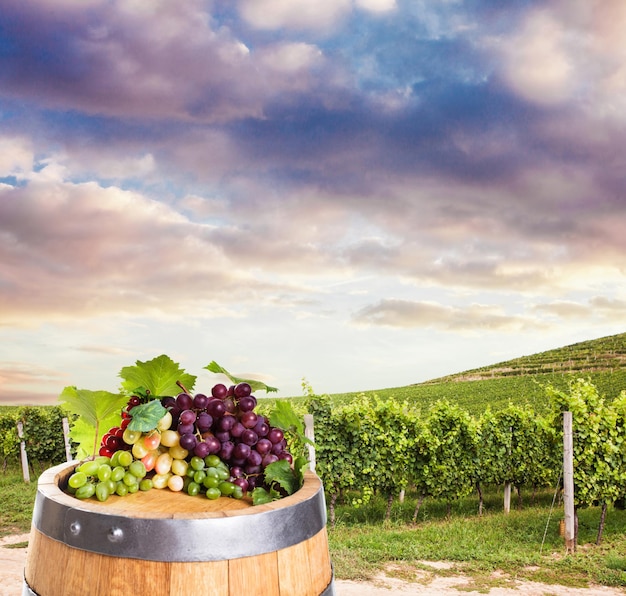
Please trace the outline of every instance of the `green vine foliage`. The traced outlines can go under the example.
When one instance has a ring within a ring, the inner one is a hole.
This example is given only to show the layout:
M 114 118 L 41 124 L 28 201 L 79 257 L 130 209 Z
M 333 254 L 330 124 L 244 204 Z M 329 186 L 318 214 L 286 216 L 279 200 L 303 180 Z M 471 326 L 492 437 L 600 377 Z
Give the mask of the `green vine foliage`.
M 62 419 L 68 415 L 58 406 L 52 407 L 24 406 L 9 414 L 0 415 L 0 447 L 4 467 L 10 462 L 17 463 L 20 457 L 20 441 L 17 430 L 17 422 L 21 420 L 23 427 L 23 438 L 31 468 L 36 461 L 41 472 L 49 464 L 62 463 L 66 458 Z
M 476 468 L 477 454 L 477 435 L 475 423 L 468 413 L 456 406 L 445 401 L 441 401 L 431 408 L 427 418 L 427 426 L 429 434 L 434 443 L 431 449 L 430 474 L 432 479 L 430 496 L 443 499 L 450 502 L 469 495 L 474 490 L 474 482 L 477 472 Z
M 478 452 L 477 481 L 483 484 L 492 484 L 501 485 L 509 482 L 519 489 L 524 486 L 538 487 L 550 485 L 556 481 L 560 462 L 556 456 L 554 429 L 548 426 L 543 418 L 537 417 L 531 409 L 510 404 L 507 408 L 494 414 L 488 409 L 481 417 L 478 423 Z
M 574 484 L 574 502 L 576 507 L 587 507 L 597 503 L 611 503 L 624 494 L 625 477 L 623 442 L 624 400 L 618 400 L 614 406 L 608 405 L 593 384 L 588 379 L 577 379 L 571 383 L 567 391 L 548 387 L 548 394 L 551 399 L 553 425 L 560 440 L 562 453 L 562 412 L 572 411 L 573 437 Z

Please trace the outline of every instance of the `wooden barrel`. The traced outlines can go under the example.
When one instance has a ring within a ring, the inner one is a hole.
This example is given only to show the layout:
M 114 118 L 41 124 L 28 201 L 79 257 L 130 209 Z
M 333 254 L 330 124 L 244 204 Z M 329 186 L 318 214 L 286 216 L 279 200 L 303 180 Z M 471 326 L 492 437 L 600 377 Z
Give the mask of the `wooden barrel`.
M 80 500 L 64 492 L 68 478 L 78 462 L 52 467 L 42 474 L 38 482 L 25 574 L 23 596 L 95 596 L 130 593 L 136 596 L 183 595 L 194 593 L 215 596 L 334 596 L 334 585 L 326 528 L 326 510 L 322 482 L 313 472 L 306 472 L 303 487 L 293 495 L 268 504 L 253 506 L 248 499 L 219 498 L 215 500 L 157 489 L 119 497 L 111 496 L 104 504 L 94 499 Z

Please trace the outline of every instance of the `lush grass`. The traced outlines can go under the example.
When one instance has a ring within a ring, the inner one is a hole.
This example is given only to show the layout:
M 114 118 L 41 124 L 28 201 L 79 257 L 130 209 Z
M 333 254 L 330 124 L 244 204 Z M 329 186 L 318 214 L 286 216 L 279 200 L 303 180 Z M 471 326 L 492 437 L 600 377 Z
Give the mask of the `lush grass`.
M 336 527 L 328 529 L 336 577 L 354 579 L 368 579 L 383 570 L 414 580 L 424 574 L 463 572 L 474 578 L 473 589 L 485 588 L 513 578 L 574 586 L 586 586 L 593 583 L 615 586 L 626 586 L 626 538 L 623 534 L 626 512 L 613 509 L 609 511 L 601 545 L 595 545 L 600 513 L 598 508 L 585 509 L 579 513 L 579 549 L 575 555 L 565 556 L 563 539 L 559 535 L 559 523 L 563 513 L 558 509 L 551 511 L 551 495 L 544 493 L 538 496 L 537 503 L 511 511 L 507 516 L 502 512 L 501 493 L 492 492 L 486 498 L 486 513 L 478 517 L 476 499 L 466 499 L 454 504 L 448 519 L 444 503 L 426 499 L 420 510 L 418 523 L 413 526 L 410 522 L 415 504 L 414 498 L 407 498 L 404 504 L 395 503 L 391 521 L 383 522 L 385 503 L 376 498 L 369 506 L 356 509 L 348 506 L 338 507 Z M 452 563 L 452 570 L 435 571 L 426 562 L 442 560 Z M 494 577 L 495 570 L 502 572 Z
M 37 484 L 37 478 L 31 475 L 31 483 L 24 483 L 22 473 L 18 467 L 10 466 L 4 473 L 0 473 L 0 502 L 2 506 L 0 510 L 0 537 L 17 533 L 25 533 L 29 531 L 30 527 Z

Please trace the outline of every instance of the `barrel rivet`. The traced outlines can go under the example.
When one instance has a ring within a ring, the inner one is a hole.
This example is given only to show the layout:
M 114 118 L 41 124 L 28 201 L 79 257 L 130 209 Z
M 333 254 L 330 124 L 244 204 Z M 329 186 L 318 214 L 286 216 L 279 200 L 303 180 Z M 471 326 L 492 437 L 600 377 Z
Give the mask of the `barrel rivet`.
M 108 540 L 113 543 L 120 542 L 124 539 L 124 533 L 122 529 L 118 527 L 114 527 L 109 530 L 108 536 Z
M 81 525 L 79 521 L 74 521 L 70 524 L 69 529 L 71 534 L 75 536 L 76 536 L 80 533 L 81 529 Z

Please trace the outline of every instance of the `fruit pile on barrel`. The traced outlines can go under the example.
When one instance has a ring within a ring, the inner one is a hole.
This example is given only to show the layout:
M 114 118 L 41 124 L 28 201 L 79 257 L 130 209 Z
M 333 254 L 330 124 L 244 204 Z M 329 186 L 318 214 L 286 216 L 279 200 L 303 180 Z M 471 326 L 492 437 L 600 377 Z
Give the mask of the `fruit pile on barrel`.
M 267 417 L 256 412 L 257 400 L 249 383 L 244 381 L 228 386 L 222 383 L 215 384 L 209 394 L 188 392 L 182 385 L 179 395 L 153 398 L 148 394 L 131 396 L 121 413 L 119 425 L 109 429 L 102 437 L 98 456 L 79 465 L 68 480 L 68 491 L 79 499 L 95 498 L 104 502 L 112 495 L 124 496 L 134 492 L 167 488 L 172 491 L 181 491 L 193 496 L 200 495 L 212 500 L 224 496 L 240 499 L 259 488 L 267 495 L 271 485 L 265 476 L 268 466 L 282 461 L 285 468 L 293 465 L 293 455 L 288 451 L 283 429 L 271 425 Z

